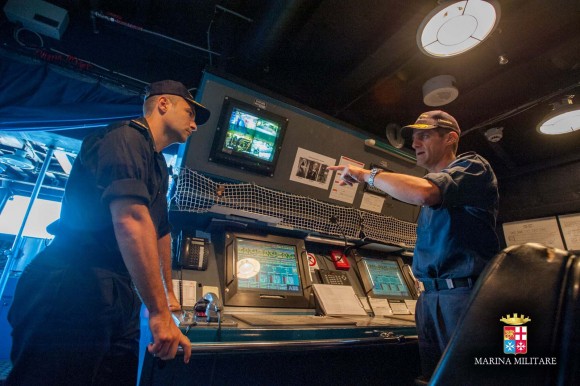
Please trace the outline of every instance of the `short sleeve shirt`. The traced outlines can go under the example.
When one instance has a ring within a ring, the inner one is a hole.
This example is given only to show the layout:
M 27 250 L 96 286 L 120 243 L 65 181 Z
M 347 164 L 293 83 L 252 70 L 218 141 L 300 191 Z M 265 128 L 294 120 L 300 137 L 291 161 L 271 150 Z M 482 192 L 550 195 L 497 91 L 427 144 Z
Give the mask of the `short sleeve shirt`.
M 488 262 L 499 250 L 499 242 L 495 231 L 499 197 L 496 177 L 489 163 L 482 157 L 472 151 L 459 156 L 441 172 L 427 174 L 423 177 L 435 184 L 441 192 L 442 200 L 440 204 L 429 207 L 422 207 L 419 217 L 417 231 L 417 240 L 414 252 L 413 271 L 418 279 L 435 278 L 457 278 L 478 276 Z
M 163 155 L 156 151 L 153 139 L 145 118 L 141 119 L 114 124 L 99 132 L 90 135 L 84 139 L 80 152 L 74 164 L 66 187 L 57 239 L 61 237 L 73 241 L 82 246 L 84 253 L 89 253 L 100 258 L 121 258 L 114 232 L 109 204 L 117 198 L 135 198 L 148 207 L 159 239 L 170 232 L 167 201 L 168 177 L 167 166 Z

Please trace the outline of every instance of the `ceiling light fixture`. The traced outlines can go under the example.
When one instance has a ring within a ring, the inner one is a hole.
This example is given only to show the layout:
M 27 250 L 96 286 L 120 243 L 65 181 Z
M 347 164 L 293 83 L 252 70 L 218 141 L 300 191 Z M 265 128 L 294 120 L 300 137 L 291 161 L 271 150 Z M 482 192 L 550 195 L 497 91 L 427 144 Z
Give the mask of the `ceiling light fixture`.
M 479 0 L 456 1 L 452 0 L 443 2 L 428 14 L 422 22 L 417 32 L 417 43 L 422 52 L 429 56 L 438 57 L 448 57 L 460 54 L 473 48 L 486 39 L 496 28 L 500 18 L 500 7 L 498 2 L 494 0 L 485 1 Z
M 496 143 L 500 141 L 503 137 L 503 127 L 494 127 L 487 130 L 486 130 L 484 134 L 486 138 L 489 142 Z
M 559 103 L 553 103 L 553 111 L 547 115 L 537 126 L 537 131 L 543 134 L 554 135 L 569 133 L 580 130 L 580 105 L 574 105 L 572 101 L 574 95 L 569 95 Z
M 509 63 L 509 59 L 506 54 L 500 54 L 498 57 L 498 63 L 501 65 L 505 65 Z
M 448 104 L 455 100 L 458 96 L 459 92 L 455 84 L 456 78 L 450 75 L 442 75 L 431 78 L 423 84 L 423 101 L 425 105 L 434 107 L 441 106 Z

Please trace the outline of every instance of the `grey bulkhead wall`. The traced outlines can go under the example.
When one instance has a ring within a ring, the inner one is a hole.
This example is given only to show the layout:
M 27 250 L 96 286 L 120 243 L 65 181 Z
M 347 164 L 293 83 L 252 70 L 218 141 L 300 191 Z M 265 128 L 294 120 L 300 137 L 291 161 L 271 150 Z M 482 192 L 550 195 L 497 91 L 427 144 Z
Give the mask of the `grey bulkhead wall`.
M 419 176 L 424 175 L 424 170 L 411 163 L 385 153 L 370 152 L 365 150 L 364 135 L 310 112 L 301 109 L 221 78 L 206 74 L 201 89 L 203 93 L 201 102 L 212 111 L 211 119 L 192 134 L 185 148 L 182 166 L 202 172 L 244 182 L 252 182 L 261 186 L 316 199 L 341 206 L 350 206 L 350 204 L 328 198 L 333 184 L 332 179 L 328 189 L 322 189 L 289 180 L 298 147 L 335 159 L 337 165 L 342 155 L 364 163 L 368 169 L 370 163 L 387 162 L 387 167 L 394 171 Z M 261 175 L 208 161 L 210 151 L 224 100 L 226 96 L 254 105 L 255 100 L 266 102 L 266 110 L 287 118 L 289 122 L 276 169 L 273 177 Z M 383 206 L 382 214 L 406 221 L 415 222 L 420 208 L 387 197 Z M 359 209 L 363 195 L 363 186 L 359 186 L 352 207 Z

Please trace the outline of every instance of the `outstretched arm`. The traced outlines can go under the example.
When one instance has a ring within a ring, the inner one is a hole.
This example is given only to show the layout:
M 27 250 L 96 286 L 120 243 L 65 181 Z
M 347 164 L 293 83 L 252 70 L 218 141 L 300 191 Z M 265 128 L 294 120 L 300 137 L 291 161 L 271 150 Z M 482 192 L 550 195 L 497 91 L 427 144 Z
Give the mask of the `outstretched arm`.
M 180 344 L 184 351 L 184 361 L 188 364 L 191 354 L 191 343 L 181 332 L 173 320 L 169 310 L 161 273 L 160 254 L 158 247 L 156 231 L 148 209 L 141 201 L 130 198 L 120 198 L 112 201 L 110 205 L 115 233 L 124 262 L 138 291 L 150 314 L 149 322 L 154 342 L 147 348 L 150 352 L 165 360 L 174 358 Z
M 424 205 L 429 206 L 441 203 L 441 194 L 439 188 L 430 181 L 423 178 L 397 173 L 383 172 L 376 175 L 374 181 L 374 186 L 382 190 L 391 196 L 399 200 L 416 205 Z M 337 166 L 329 166 L 327 170 L 336 170 L 342 174 L 340 178 L 340 185 L 351 185 L 358 183 L 368 182 L 370 174 L 370 170 L 365 169 L 351 165 L 341 165 Z

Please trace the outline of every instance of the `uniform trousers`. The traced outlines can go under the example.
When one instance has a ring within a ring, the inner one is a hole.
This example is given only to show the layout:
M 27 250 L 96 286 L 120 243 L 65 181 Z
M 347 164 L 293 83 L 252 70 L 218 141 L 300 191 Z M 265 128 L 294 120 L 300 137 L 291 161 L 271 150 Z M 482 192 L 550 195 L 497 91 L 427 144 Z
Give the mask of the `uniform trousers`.
M 71 256 L 67 248 L 55 248 L 51 245 L 29 264 L 18 281 L 13 304 L 9 312 L 8 319 L 13 329 L 13 343 L 11 353 L 13 368 L 7 380 L 7 385 L 136 385 L 137 376 L 139 341 L 139 314 L 141 302 L 126 270 L 111 269 L 104 264 L 93 264 L 99 257 L 92 259 L 85 256 Z
M 422 375 L 425 379 L 429 379 L 433 373 L 464 311 L 467 307 L 471 293 L 471 289 L 466 287 L 446 290 L 438 290 L 422 292 L 418 299 L 416 307 L 416 321 L 419 340 L 419 348 L 421 363 Z

